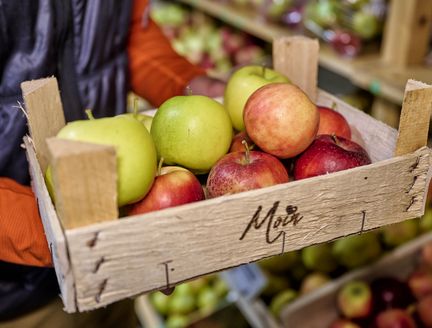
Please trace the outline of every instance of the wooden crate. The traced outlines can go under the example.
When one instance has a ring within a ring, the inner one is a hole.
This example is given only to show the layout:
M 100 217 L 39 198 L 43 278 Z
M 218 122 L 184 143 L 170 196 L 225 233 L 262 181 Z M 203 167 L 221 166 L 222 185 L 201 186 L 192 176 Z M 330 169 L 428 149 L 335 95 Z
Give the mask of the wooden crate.
M 384 276 L 390 276 L 401 279 L 405 279 L 413 272 L 416 267 L 420 250 L 426 244 L 432 242 L 432 233 L 428 233 L 404 245 L 399 247 L 372 265 L 350 272 L 327 284 L 313 293 L 304 296 L 300 298 L 284 308 L 281 313 L 281 319 L 284 327 L 297 328 L 324 328 L 329 327 L 332 322 L 338 318 L 339 314 L 336 305 L 336 299 L 338 291 L 348 282 L 355 280 L 371 281 L 376 278 Z
M 156 290 L 164 289 L 197 277 L 286 252 L 420 216 L 424 213 L 426 191 L 430 178 L 430 148 L 425 148 L 431 107 L 432 87 L 413 81 L 408 82 L 399 134 L 395 130 L 323 91 L 318 89 L 316 103 L 329 106 L 336 102 L 336 107 L 346 118 L 370 155 L 373 164 L 327 175 L 199 202 L 137 216 L 95 223 L 75 228 L 66 228 L 50 198 L 45 184 L 43 174 L 47 161 L 45 139 L 55 135 L 65 122 L 53 116 L 62 111 L 56 79 L 51 78 L 22 84 L 29 120 L 31 136 L 24 139 L 29 162 L 33 189 L 36 195 L 49 246 L 51 250 L 66 312 L 85 311 L 101 307 L 121 299 Z M 280 59 L 274 63 L 279 70 L 305 67 L 316 76 L 316 69 L 310 69 L 308 65 L 291 65 L 295 58 L 291 58 L 289 64 Z M 85 208 L 89 200 L 84 197 L 78 207 Z M 297 56 L 298 60 L 310 60 L 304 56 Z M 288 75 L 295 83 L 298 78 Z M 315 89 L 306 87 L 313 94 Z M 97 195 L 88 194 L 94 200 Z

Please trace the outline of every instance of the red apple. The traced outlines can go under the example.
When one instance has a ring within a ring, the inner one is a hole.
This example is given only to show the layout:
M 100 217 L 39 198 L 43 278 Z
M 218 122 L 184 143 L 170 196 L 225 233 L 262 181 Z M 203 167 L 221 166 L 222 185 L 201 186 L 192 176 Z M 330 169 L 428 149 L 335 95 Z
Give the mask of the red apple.
M 407 311 L 400 309 L 392 309 L 382 312 L 376 317 L 375 322 L 375 326 L 378 328 L 415 328 L 417 327 L 414 321 L 410 316 Z
M 244 151 L 245 151 L 245 146 L 243 143 L 245 140 L 250 151 L 251 150 L 255 148 L 255 146 L 250 138 L 246 133 L 247 132 L 243 131 L 238 133 L 234 136 L 230 147 L 229 152 Z
M 207 180 L 207 189 L 210 197 L 215 197 L 227 194 L 232 194 L 249 190 L 256 189 L 277 184 L 288 182 L 288 174 L 284 166 L 278 159 L 271 155 L 260 151 L 249 151 L 228 153 L 223 157 L 212 167 Z
M 337 320 L 333 322 L 330 326 L 330 328 L 360 328 L 359 324 L 358 326 L 357 324 L 345 319 L 337 319 Z
M 420 300 L 418 304 L 417 305 L 417 312 L 419 317 L 421 321 L 424 325 L 426 327 L 432 327 L 432 295 L 429 295 Z
M 293 84 L 287 83 L 270 83 L 258 89 L 249 97 L 244 109 L 243 118 L 247 133 L 257 146 L 264 151 L 280 158 L 291 158 L 303 152 L 312 142 L 315 139 L 319 124 L 319 113 L 317 108 L 300 88 Z
M 186 169 L 174 166 L 168 166 L 163 168 L 162 166 L 160 174 L 156 177 L 152 187 L 147 195 L 140 201 L 132 205 L 128 211 L 128 215 L 133 215 L 145 213 L 171 207 L 202 200 L 205 198 L 203 189 L 199 181 L 195 175 Z
M 319 128 L 317 134 L 318 135 L 326 134 L 331 135 L 335 134 L 336 136 L 345 138 L 346 139 L 351 139 L 351 131 L 350 126 L 346 119 L 345 119 L 343 115 L 334 110 L 334 109 L 322 106 L 317 106 L 320 116 Z
M 428 295 L 432 295 L 432 273 L 425 271 L 414 271 L 416 272 L 412 273 L 408 279 L 408 284 L 410 288 L 413 295 L 418 299 L 420 299 Z
M 338 293 L 337 298 L 337 302 L 339 309 L 343 315 L 347 318 L 352 319 L 358 319 L 367 318 L 372 312 L 372 292 L 368 284 L 364 282 L 360 281 L 351 281 L 344 285 Z
M 354 142 L 344 138 L 328 135 L 319 135 L 313 142 L 296 160 L 294 164 L 294 178 L 297 180 L 316 176 L 339 171 L 356 167 L 372 163 L 366 151 L 361 146 Z
M 429 242 L 429 243 L 423 246 L 421 252 L 421 264 L 425 266 L 423 267 L 430 269 L 428 270 L 432 270 L 432 242 Z
M 408 307 L 412 303 L 414 299 L 407 284 L 398 279 L 391 277 L 381 277 L 372 281 L 371 286 L 373 296 L 374 304 L 374 309 L 375 313 L 376 313 L 393 308 L 399 308 L 403 309 Z

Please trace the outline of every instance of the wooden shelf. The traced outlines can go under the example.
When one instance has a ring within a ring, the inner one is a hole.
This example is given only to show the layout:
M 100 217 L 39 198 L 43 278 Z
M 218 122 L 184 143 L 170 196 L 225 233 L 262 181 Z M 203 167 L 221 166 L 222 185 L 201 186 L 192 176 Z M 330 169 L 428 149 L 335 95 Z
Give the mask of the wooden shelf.
M 381 63 L 379 53 L 366 55 L 353 59 L 343 58 L 335 53 L 328 45 L 321 43 L 320 48 L 319 62 L 322 67 L 348 79 L 355 85 L 363 89 L 369 90 L 376 95 L 397 104 L 401 104 L 403 97 L 405 84 L 409 78 L 432 84 L 432 69 L 420 66 L 397 70 L 392 67 L 386 66 Z M 293 32 L 282 26 L 264 21 L 255 11 L 247 8 L 239 8 L 223 2 L 208 0 L 176 0 L 196 8 L 232 26 L 242 30 L 254 36 L 267 42 L 272 42 L 276 37 L 293 35 Z

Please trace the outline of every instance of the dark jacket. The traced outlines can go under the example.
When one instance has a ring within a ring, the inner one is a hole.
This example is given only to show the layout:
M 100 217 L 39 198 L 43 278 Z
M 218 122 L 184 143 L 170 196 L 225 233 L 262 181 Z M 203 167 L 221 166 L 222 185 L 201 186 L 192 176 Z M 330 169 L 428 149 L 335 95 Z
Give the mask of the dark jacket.
M 19 147 L 27 130 L 25 118 L 16 107 L 18 101 L 22 101 L 20 86 L 22 81 L 50 76 L 56 76 L 59 82 L 62 100 L 67 121 L 84 118 L 84 108 L 91 108 L 96 117 L 111 116 L 124 112 L 128 87 L 128 67 L 126 48 L 132 2 L 131 0 L 2 0 L 0 6 L 0 176 L 11 178 L 23 184 L 28 184 L 29 180 L 27 164 L 24 151 Z M 19 266 L 0 262 L 0 320 L 14 316 L 43 304 L 59 292 L 52 269 Z

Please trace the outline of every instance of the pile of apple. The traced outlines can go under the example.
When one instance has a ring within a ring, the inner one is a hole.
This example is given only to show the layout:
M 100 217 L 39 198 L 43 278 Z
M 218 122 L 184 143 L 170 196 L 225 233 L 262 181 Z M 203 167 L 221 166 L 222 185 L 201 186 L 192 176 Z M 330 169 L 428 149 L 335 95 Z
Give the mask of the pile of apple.
M 164 33 L 170 40 L 173 47 L 178 53 L 186 58 L 193 63 L 205 69 L 210 74 L 225 78 L 234 67 L 255 63 L 261 63 L 266 55 L 263 44 L 245 33 L 226 26 L 222 26 L 215 20 L 201 12 L 194 10 L 190 10 L 186 7 L 172 2 L 161 2 L 151 8 L 151 16 L 159 25 Z
M 362 327 L 385 328 L 395 328 L 402 327 L 406 328 L 427 327 L 432 327 L 432 243 L 424 246 L 421 251 L 418 265 L 408 278 L 404 281 L 391 276 L 383 276 L 375 279 L 369 283 L 362 281 L 351 281 L 344 285 L 337 294 L 337 306 L 342 318 L 337 319 L 330 327 L 333 328 L 351 328 Z
M 296 180 L 334 172 L 371 163 L 369 156 L 362 147 L 350 139 L 351 135 L 350 126 L 342 115 L 330 108 L 320 107 L 313 103 L 302 90 L 290 82 L 288 78 L 270 69 L 259 66 L 245 66 L 233 73 L 227 84 L 223 105 L 215 100 L 204 96 L 190 95 L 173 97 L 162 104 L 152 119 L 139 113 L 121 115 L 109 118 L 96 118 L 68 123 L 57 135 L 61 138 L 110 145 L 116 147 L 118 162 L 118 207 L 126 206 L 126 214 L 133 215 L 202 200 L 207 197 L 211 198 L 289 182 L 291 177 Z M 51 186 L 51 177 L 48 171 L 47 182 Z M 201 185 L 201 181 L 206 183 L 206 194 Z
M 171 295 L 166 295 L 160 292 L 154 292 L 149 295 L 150 301 L 154 308 L 164 320 L 166 328 L 174 328 L 186 327 L 193 322 L 212 313 L 220 307 L 227 301 L 225 299 L 228 292 L 228 287 L 225 282 L 215 275 L 209 275 L 177 286 Z

